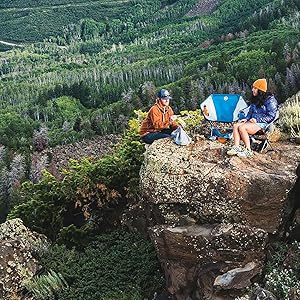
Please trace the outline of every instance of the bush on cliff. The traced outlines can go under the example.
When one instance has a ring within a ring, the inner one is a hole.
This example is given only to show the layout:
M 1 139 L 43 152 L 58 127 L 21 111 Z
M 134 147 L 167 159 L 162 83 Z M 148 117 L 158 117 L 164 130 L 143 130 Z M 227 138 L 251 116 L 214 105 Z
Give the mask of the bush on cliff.
M 280 242 L 274 243 L 270 249 L 269 258 L 266 267 L 265 283 L 267 289 L 272 291 L 278 298 L 286 300 L 291 299 L 291 293 L 293 293 L 293 290 L 300 290 L 300 243 L 295 241 L 290 245 Z
M 295 95 L 287 100 L 280 111 L 280 116 L 279 123 L 282 129 L 291 137 L 293 137 L 300 136 L 300 92 Z
M 110 229 L 119 224 L 119 218 L 122 210 L 125 206 L 130 195 L 137 192 L 139 176 L 139 171 L 143 158 L 144 145 L 139 141 L 139 136 L 137 132 L 137 124 L 134 120 L 130 122 L 130 128 L 126 133 L 123 139 L 116 147 L 113 153 L 99 160 L 94 160 L 90 158 L 85 158 L 80 161 L 71 161 L 68 169 L 64 170 L 62 181 L 56 178 L 48 172 L 44 172 L 42 180 L 37 183 L 28 182 L 24 183 L 20 191 L 20 195 L 19 200 L 10 213 L 8 218 L 14 218 L 18 217 L 22 219 L 25 225 L 34 230 L 45 234 L 49 237 L 55 240 L 62 229 L 65 232 L 59 237 L 66 236 L 64 227 L 75 225 L 68 229 L 69 235 L 72 228 L 80 228 L 88 223 L 96 224 L 103 230 Z M 76 234 L 74 231 L 73 238 Z
M 91 299 L 89 300 L 108 299 L 112 300 L 115 299 L 142 299 L 145 297 L 152 299 L 154 292 L 161 288 L 163 284 L 163 279 L 155 251 L 151 243 L 135 233 L 129 233 L 125 231 L 116 231 L 112 233 L 100 235 L 85 248 L 83 252 L 78 252 L 74 249 L 68 249 L 64 246 L 55 245 L 47 252 L 42 256 L 42 264 L 46 271 L 51 270 L 61 274 L 68 283 L 70 288 L 59 293 L 58 299 L 62 300 L 66 299 L 70 300 Z

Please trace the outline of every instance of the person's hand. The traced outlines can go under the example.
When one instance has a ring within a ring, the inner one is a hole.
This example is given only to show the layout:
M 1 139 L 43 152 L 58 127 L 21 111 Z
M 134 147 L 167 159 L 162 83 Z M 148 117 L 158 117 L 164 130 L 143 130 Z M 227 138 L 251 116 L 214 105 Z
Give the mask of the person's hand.
M 171 123 L 172 122 L 176 120 L 177 118 L 177 116 L 176 115 L 172 115 L 170 118 Z
M 247 122 L 247 119 L 242 119 L 237 122 L 243 123 Z
M 257 123 L 256 119 L 255 118 L 251 118 L 249 121 L 252 123 Z

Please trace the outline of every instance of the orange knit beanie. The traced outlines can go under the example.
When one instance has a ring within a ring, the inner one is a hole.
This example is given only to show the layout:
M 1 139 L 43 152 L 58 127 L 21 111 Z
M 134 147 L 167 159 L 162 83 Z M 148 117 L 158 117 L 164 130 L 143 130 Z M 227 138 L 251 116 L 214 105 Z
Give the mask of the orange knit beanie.
M 261 79 L 256 80 L 253 84 L 253 87 L 258 89 L 264 92 L 268 91 L 267 90 L 267 82 L 265 78 Z

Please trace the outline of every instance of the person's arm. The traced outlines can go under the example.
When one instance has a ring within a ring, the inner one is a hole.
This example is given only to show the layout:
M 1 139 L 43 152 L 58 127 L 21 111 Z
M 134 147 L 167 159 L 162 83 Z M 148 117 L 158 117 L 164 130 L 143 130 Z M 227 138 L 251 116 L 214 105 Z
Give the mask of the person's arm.
M 248 121 L 252 118 L 252 117 L 254 109 L 254 105 L 252 104 L 251 104 L 248 112 L 245 118 L 247 122 Z
M 149 114 L 149 118 L 150 118 L 152 123 L 155 130 L 155 131 L 159 131 L 163 129 L 169 128 L 170 126 L 170 120 L 169 120 L 166 115 L 166 120 L 163 121 L 163 113 L 156 107 L 152 107 L 154 108 L 150 110 Z
M 175 116 L 173 110 L 170 106 L 170 116 L 171 114 L 170 119 L 170 125 L 172 129 L 175 129 L 179 127 L 177 123 L 175 122 L 177 118 L 176 114 Z
M 270 123 L 275 119 L 278 108 L 278 106 L 276 98 L 273 96 L 272 96 L 265 101 L 266 112 L 263 114 L 257 116 L 256 119 L 257 123 Z

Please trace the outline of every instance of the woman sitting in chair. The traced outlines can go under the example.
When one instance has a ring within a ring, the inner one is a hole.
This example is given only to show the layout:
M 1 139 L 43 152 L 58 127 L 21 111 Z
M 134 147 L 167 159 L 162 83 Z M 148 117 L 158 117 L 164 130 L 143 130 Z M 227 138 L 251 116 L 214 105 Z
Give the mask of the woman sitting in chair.
M 252 92 L 251 103 L 248 114 L 245 118 L 234 124 L 233 129 L 234 146 L 226 153 L 229 155 L 236 155 L 243 158 L 246 157 L 251 157 L 253 153 L 250 147 L 250 142 L 249 135 L 253 135 L 262 129 L 264 129 L 275 119 L 278 108 L 277 100 L 273 94 L 267 91 L 267 83 L 266 79 L 258 79 L 253 83 Z M 244 141 L 245 148 L 240 147 L 240 140 Z

